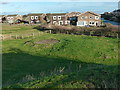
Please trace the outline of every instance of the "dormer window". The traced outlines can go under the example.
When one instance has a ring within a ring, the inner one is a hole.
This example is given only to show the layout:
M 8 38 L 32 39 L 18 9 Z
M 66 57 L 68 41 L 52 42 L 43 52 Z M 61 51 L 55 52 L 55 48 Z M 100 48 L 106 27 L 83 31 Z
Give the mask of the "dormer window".
M 58 20 L 61 20 L 61 16 L 58 16 Z
M 56 16 L 53 16 L 53 20 L 56 20 Z

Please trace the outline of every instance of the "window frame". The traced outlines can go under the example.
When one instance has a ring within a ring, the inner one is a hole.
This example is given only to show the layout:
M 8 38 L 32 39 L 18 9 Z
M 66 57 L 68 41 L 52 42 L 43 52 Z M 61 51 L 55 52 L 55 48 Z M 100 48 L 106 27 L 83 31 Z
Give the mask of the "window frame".
M 35 20 L 36 19 L 38 19 L 38 16 L 35 16 Z M 37 18 L 36 18 L 36 17 L 37 17 Z
M 56 24 L 58 22 L 54 21 L 53 20 L 53 24 Z
M 63 22 L 64 21 L 59 21 L 59 23 L 57 24 L 62 25 L 63 25 Z M 62 24 L 61 24 L 61 23 L 62 23 Z
M 55 16 L 53 16 L 53 20 L 56 20 L 58 18 Z
M 95 16 L 95 19 L 98 20 L 99 20 L 99 16 Z
M 61 16 L 58 16 L 58 20 L 61 20 L 62 19 Z
M 81 19 L 84 20 L 85 18 L 85 16 L 81 16 Z
M 89 24 L 90 25 L 95 25 L 95 22 L 96 21 L 90 21 Z M 93 24 L 93 23 L 94 23 L 94 24 Z
M 93 17 L 91 16 L 89 16 L 89 19 L 93 19 Z
M 34 16 L 31 16 L 31 20 L 34 20 Z

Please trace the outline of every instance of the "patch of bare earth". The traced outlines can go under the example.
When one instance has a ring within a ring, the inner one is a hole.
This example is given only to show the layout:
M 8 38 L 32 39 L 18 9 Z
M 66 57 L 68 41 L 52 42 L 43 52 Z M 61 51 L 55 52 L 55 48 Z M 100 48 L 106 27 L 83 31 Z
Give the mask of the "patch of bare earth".
M 41 40 L 34 43 L 36 44 L 51 44 L 59 42 L 59 40 L 53 39 L 49 39 L 45 40 Z

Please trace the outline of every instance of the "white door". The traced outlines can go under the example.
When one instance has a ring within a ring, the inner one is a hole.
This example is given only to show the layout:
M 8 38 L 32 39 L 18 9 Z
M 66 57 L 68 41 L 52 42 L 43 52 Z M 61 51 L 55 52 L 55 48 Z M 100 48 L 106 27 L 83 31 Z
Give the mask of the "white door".
M 84 26 L 88 25 L 88 22 L 86 21 L 84 21 Z

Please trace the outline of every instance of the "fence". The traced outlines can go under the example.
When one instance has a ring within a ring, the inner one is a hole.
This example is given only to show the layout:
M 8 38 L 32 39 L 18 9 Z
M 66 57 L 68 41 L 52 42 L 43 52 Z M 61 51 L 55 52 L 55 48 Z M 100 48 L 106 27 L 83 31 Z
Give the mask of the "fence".
M 58 30 L 48 30 L 47 33 L 54 34 L 60 33 L 63 34 L 68 34 L 77 35 L 81 35 L 94 36 L 108 37 L 119 38 L 120 37 L 119 33 L 120 35 L 120 33 L 111 32 L 107 32 L 103 33 L 105 32 L 95 31 L 96 32 L 92 31 L 73 31 L 67 30 L 69 31 L 65 30 L 61 31 L 63 30 L 60 30 L 56 31 Z
M 15 39 L 23 39 L 32 37 L 39 36 L 43 34 L 43 32 L 39 32 L 37 33 L 26 34 L 22 34 L 10 35 L 0 35 L 0 40 L 4 40 Z

